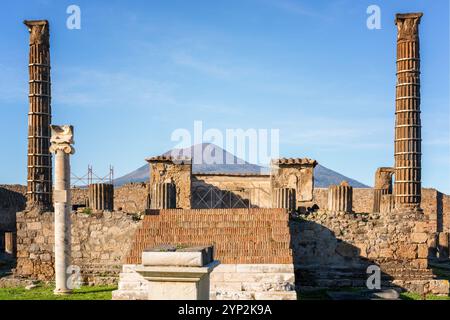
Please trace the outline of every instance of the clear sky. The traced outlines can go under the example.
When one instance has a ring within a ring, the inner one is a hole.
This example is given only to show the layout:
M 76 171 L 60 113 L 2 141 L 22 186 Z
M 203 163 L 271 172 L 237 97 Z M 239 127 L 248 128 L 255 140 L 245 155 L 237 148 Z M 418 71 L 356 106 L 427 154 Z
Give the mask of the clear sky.
M 423 178 L 423 185 L 450 193 L 449 0 L 346 0 L 324 1 L 276 0 L 238 0 L 84 1 L 16 0 L 2 3 L 0 14 L 1 39 L 0 44 L 0 183 L 26 183 L 27 115 L 27 80 L 28 32 L 22 23 L 23 19 L 49 19 L 51 26 L 51 41 L 53 108 L 53 124 L 74 124 L 76 153 L 72 158 L 72 169 L 78 175 L 84 174 L 89 163 L 99 175 L 107 174 L 109 164 L 114 165 L 116 177 L 125 174 L 144 164 L 144 158 L 172 149 L 171 133 L 178 128 L 193 129 L 194 120 L 202 120 L 204 128 L 258 128 L 280 128 L 280 154 L 286 157 L 310 157 L 329 168 L 372 186 L 376 167 L 393 165 L 396 28 L 394 24 L 394 13 L 424 11 L 421 27 L 422 70 Z M 66 7 L 76 3 L 81 9 L 81 30 L 68 30 Z M 368 6 L 373 4 L 381 8 L 381 30 L 369 30 L 366 25 Z

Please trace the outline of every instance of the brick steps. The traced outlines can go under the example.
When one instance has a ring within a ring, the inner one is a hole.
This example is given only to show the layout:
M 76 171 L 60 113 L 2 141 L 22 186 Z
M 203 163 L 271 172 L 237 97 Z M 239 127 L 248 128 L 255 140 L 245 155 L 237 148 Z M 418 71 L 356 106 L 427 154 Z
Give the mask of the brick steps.
M 183 245 L 215 245 L 215 257 L 223 263 L 292 263 L 292 255 L 288 213 L 283 209 L 245 209 L 185 210 L 171 209 L 169 210 L 153 210 L 151 215 L 145 216 L 141 228 L 137 230 L 134 238 L 132 248 L 126 260 L 130 264 L 139 264 L 141 260 L 141 254 L 144 249 L 162 244 Z

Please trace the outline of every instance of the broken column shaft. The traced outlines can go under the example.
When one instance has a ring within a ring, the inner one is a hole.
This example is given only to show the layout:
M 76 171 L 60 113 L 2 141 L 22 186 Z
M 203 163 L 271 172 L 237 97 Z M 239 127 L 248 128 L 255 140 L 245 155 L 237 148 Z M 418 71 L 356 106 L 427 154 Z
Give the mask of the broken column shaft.
M 339 185 L 331 185 L 328 189 L 328 211 L 333 212 L 343 212 L 348 213 L 352 212 L 352 199 L 353 189 L 348 183 L 344 181 Z
M 421 195 L 421 131 L 420 108 L 420 64 L 419 25 L 423 13 L 411 13 L 409 14 L 397 14 L 395 22 L 398 28 L 397 51 L 397 78 L 396 101 L 395 147 L 395 183 L 394 187 L 395 201 L 395 205 L 397 209 L 420 209 Z
M 97 184 L 93 184 L 89 185 L 88 198 L 89 203 L 89 207 L 95 211 L 113 211 L 114 203 L 114 188 L 113 184 L 99 183 Z
M 394 173 L 394 168 L 381 167 L 383 168 L 378 168 L 375 174 L 374 197 L 373 212 L 378 213 L 380 212 L 380 208 L 381 200 L 382 196 L 388 194 L 392 194 L 392 177 Z
M 49 209 L 51 205 L 52 189 L 52 162 L 51 155 L 49 151 L 50 141 L 51 105 L 50 55 L 49 36 L 49 25 L 47 20 L 38 20 L 36 21 L 23 21 L 30 33 L 29 64 L 29 102 L 28 125 L 28 147 L 27 160 L 28 164 L 27 183 L 27 200 L 29 207 L 39 207 L 43 209 Z
M 172 183 L 156 183 L 153 187 L 150 198 L 150 209 L 171 209 L 176 208 L 176 186 Z

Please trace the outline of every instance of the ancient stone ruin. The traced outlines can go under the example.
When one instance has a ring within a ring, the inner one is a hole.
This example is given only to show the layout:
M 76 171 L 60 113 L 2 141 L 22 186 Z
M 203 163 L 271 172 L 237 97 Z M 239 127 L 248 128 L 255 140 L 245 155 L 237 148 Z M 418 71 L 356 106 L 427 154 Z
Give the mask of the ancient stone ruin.
M 401 210 L 413 210 L 420 209 L 421 191 L 421 132 L 420 109 L 420 58 L 419 29 L 422 13 L 413 13 L 409 14 L 396 14 L 396 24 L 398 29 L 397 46 L 397 79 L 396 102 L 395 147 L 395 182 L 394 189 L 396 207 Z
M 24 21 L 30 33 L 29 66 L 29 103 L 28 126 L 28 154 L 27 197 L 29 206 L 36 206 L 45 209 L 51 208 L 52 190 L 52 163 L 51 155 L 49 151 L 50 143 L 51 101 L 50 56 L 49 29 L 49 24 L 47 20 Z
M 382 287 L 428 294 L 449 295 L 449 283 L 435 274 L 433 264 L 437 261 L 449 263 L 450 197 L 436 190 L 421 188 L 420 61 L 418 27 L 422 14 L 398 14 L 396 20 L 398 32 L 397 82 L 394 167 L 381 167 L 376 170 L 374 188 L 354 188 L 345 182 L 325 188 L 314 187 L 314 169 L 318 162 L 308 158 L 281 158 L 272 160 L 269 174 L 256 174 L 193 172 L 191 158 L 163 155 L 147 158 L 150 170 L 148 182 L 117 187 L 106 184 L 94 184 L 87 188 L 70 191 L 66 181 L 63 187 L 57 177 L 53 197 L 55 212 L 24 208 L 22 196 L 26 194 L 30 202 L 49 207 L 51 196 L 51 166 L 49 150 L 49 133 L 43 129 L 50 121 L 50 105 L 48 49 L 48 22 L 26 22 L 31 31 L 30 79 L 40 81 L 30 83 L 30 126 L 44 130 L 28 141 L 34 146 L 29 152 L 29 181 L 27 190 L 0 186 L 0 198 L 9 204 L 3 216 L 12 218 L 0 223 L 0 232 L 7 235 L 2 244 L 9 252 L 16 253 L 17 264 L 15 274 L 23 277 L 44 280 L 56 279 L 62 270 L 61 257 L 68 255 L 57 240 L 63 238 L 66 250 L 70 242 L 70 256 L 65 259 L 80 267 L 83 281 L 89 284 L 120 284 L 115 299 L 149 299 L 148 288 L 161 280 L 162 266 L 145 260 L 149 249 L 169 245 L 177 248 L 214 246 L 215 258 L 221 264 L 213 269 L 202 269 L 198 282 L 208 274 L 210 281 L 208 293 L 196 291 L 190 282 L 190 297 L 218 299 L 296 299 L 298 291 L 328 288 L 366 288 L 368 267 L 380 268 Z M 86 200 L 95 213 L 70 211 L 70 199 L 73 205 L 85 204 Z M 68 157 L 68 152 L 56 152 L 56 170 L 60 174 L 61 157 Z M 11 242 L 16 231 L 16 248 Z M 42 58 L 35 58 L 36 49 Z

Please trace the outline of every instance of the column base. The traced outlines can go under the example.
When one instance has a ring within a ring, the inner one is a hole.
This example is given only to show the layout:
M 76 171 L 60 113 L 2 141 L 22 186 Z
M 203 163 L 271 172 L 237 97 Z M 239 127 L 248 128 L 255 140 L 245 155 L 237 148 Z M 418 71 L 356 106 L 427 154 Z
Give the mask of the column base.
M 72 293 L 72 290 L 70 289 L 56 289 L 52 292 L 56 295 L 68 295 Z

